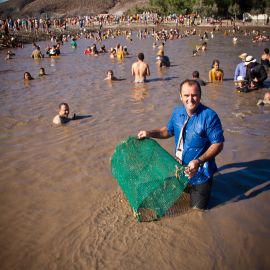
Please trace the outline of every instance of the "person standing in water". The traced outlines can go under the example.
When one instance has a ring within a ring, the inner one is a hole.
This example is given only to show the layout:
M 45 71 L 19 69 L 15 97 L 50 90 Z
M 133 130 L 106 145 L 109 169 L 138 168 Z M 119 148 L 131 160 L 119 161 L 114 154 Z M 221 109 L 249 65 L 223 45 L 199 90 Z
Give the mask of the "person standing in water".
M 209 82 L 223 82 L 224 73 L 222 69 L 220 69 L 220 64 L 219 60 L 215 59 L 212 64 L 212 68 L 209 72 Z
M 135 78 L 134 82 L 137 83 L 141 83 L 145 82 L 146 78 L 146 76 L 150 76 L 150 72 L 149 65 L 146 63 L 144 63 L 144 55 L 143 53 L 139 53 L 137 62 L 133 63 L 132 68 L 132 75 L 136 77 Z
M 175 108 L 167 125 L 159 129 L 149 131 L 143 130 L 139 131 L 137 138 L 141 139 L 149 137 L 162 139 L 166 139 L 175 136 L 175 157 L 182 165 L 186 166 L 185 173 L 189 179 L 187 190 L 190 195 L 190 206 L 195 209 L 206 209 L 210 198 L 213 176 L 217 169 L 215 161 L 215 157 L 222 151 L 224 139 L 221 122 L 216 112 L 209 108 L 201 104 L 201 87 L 196 80 L 184 80 L 180 86 L 180 98 L 184 105 Z

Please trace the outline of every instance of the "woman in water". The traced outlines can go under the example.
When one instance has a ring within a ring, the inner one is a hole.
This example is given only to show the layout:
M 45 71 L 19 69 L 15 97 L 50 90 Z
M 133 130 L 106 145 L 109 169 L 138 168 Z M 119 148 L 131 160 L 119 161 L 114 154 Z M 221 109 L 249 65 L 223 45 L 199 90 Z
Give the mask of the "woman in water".
M 222 70 L 219 68 L 220 64 L 219 60 L 215 59 L 212 64 L 212 68 L 209 72 L 209 82 L 222 82 L 223 80 L 224 74 L 223 70 Z
M 23 79 L 24 77 L 24 81 L 34 80 L 32 79 L 34 79 L 29 72 L 25 72 L 24 75 Z

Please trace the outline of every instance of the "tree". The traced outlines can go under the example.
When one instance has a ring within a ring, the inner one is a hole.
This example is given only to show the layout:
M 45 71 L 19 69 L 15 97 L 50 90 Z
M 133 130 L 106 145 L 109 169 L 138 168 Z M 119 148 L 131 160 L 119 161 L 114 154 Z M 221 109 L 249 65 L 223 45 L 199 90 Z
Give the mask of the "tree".
M 236 3 L 233 5 L 231 4 L 228 9 L 229 13 L 232 15 L 234 15 L 236 21 L 236 16 L 239 16 L 241 13 L 240 5 Z
M 218 7 L 216 3 L 214 3 L 212 7 L 212 14 L 216 16 L 218 13 Z

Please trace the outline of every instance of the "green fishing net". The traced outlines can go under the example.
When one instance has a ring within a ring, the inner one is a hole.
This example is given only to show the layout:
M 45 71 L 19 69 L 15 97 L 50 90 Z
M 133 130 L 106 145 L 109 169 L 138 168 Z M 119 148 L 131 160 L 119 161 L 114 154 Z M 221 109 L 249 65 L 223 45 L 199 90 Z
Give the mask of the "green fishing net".
M 116 148 L 112 157 L 111 162 L 112 175 L 114 176 L 128 200 L 134 212 L 137 217 L 138 221 L 149 221 L 158 219 L 163 216 L 166 212 L 182 194 L 187 184 L 188 179 L 184 174 L 184 167 L 180 164 L 165 150 L 153 139 L 148 139 L 139 140 L 135 137 L 130 137 L 126 140 L 121 142 Z

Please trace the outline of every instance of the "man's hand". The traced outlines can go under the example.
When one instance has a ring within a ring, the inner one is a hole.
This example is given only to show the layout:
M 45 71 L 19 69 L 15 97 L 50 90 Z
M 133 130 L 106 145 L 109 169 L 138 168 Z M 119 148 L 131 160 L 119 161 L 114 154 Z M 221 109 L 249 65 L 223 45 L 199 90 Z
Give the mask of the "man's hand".
M 197 160 L 191 160 L 188 165 L 184 172 L 185 174 L 189 179 L 193 177 L 197 172 L 200 165 L 200 164 L 199 160 L 195 159 Z
M 137 133 L 137 138 L 140 139 L 146 138 L 148 136 L 147 131 L 146 131 L 142 130 L 144 131 L 139 131 L 138 135 Z

